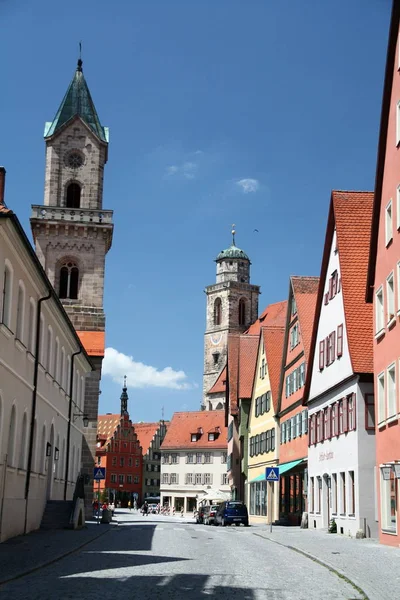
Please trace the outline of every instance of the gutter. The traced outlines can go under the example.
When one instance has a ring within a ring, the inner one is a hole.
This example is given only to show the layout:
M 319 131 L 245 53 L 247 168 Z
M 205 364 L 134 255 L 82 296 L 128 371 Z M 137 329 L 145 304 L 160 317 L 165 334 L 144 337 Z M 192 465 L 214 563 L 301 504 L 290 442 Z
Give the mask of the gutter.
M 47 296 L 40 298 L 38 302 L 36 317 L 36 327 L 35 350 L 34 375 L 33 381 L 32 404 L 29 443 L 27 470 L 25 486 L 25 511 L 24 534 L 26 534 L 27 526 L 28 500 L 30 485 L 30 481 L 32 466 L 33 445 L 34 429 L 36 412 L 37 396 L 38 375 L 40 340 L 40 326 L 41 308 L 42 302 L 49 300 L 53 294 L 51 289 L 50 289 Z
M 69 464 L 70 443 L 71 429 L 72 403 L 73 403 L 73 388 L 74 366 L 74 357 L 82 353 L 82 347 L 80 350 L 72 354 L 71 358 L 70 379 L 70 384 L 69 395 L 70 397 L 69 402 L 68 421 L 67 434 L 66 457 L 65 473 L 64 484 L 64 501 L 66 501 L 68 480 Z

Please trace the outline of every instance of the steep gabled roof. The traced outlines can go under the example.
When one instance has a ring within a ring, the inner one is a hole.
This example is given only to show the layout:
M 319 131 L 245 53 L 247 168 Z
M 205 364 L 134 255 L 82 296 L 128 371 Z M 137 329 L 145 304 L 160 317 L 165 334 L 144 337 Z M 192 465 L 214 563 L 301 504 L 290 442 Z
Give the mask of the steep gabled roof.
M 240 341 L 240 334 L 228 334 L 227 371 L 228 375 L 229 393 L 228 401 L 230 414 L 235 415 L 238 413 L 238 409 L 239 377 L 239 363 Z
M 147 454 L 150 448 L 151 442 L 156 434 L 160 426 L 160 422 L 154 422 L 146 423 L 140 422 L 138 423 L 133 423 L 133 426 L 137 435 L 138 440 L 142 448 L 143 455 Z M 165 422 L 166 427 L 168 427 L 168 422 Z
M 78 60 L 78 65 L 72 80 L 57 112 L 52 122 L 46 124 L 45 134 L 45 138 L 50 137 L 56 133 L 59 129 L 74 117 L 80 117 L 89 127 L 96 136 L 104 142 L 108 142 L 107 130 L 101 124 L 88 87 L 82 71 L 82 61 Z
M 262 336 L 265 350 L 271 390 L 273 408 L 275 413 L 278 411 L 279 399 L 279 388 L 284 340 L 285 331 L 284 327 L 263 327 L 260 335 Z
M 227 367 L 225 366 L 220 373 L 216 381 L 209 391 L 208 390 L 208 394 L 221 393 L 226 393 L 226 389 Z
M 167 433 L 161 446 L 162 450 L 171 449 L 196 449 L 200 448 L 213 449 L 223 449 L 227 447 L 227 428 L 225 425 L 225 412 L 220 410 L 210 411 L 175 412 L 167 429 Z M 217 432 L 218 430 L 219 434 L 214 441 L 209 441 L 208 436 L 208 432 Z M 191 433 L 202 432 L 197 441 L 191 442 Z
M 268 326 L 275 326 L 280 327 L 285 325 L 286 312 L 287 300 L 268 305 L 264 310 L 260 316 L 249 328 L 245 333 L 252 335 L 259 335 L 261 327 Z
M 239 370 L 238 374 L 239 378 L 238 387 L 238 398 L 251 398 L 255 371 L 256 367 L 258 346 L 259 340 L 258 336 L 252 335 L 241 335 L 240 338 L 239 365 Z
M 367 275 L 373 203 L 373 192 L 355 191 L 333 191 L 331 197 L 326 236 L 321 268 L 320 280 L 310 353 L 310 367 L 307 371 L 304 395 L 304 402 L 308 397 L 310 388 L 318 327 L 319 320 L 322 306 L 328 266 L 334 232 L 336 227 L 337 244 L 341 276 L 341 286 L 350 357 L 354 373 L 373 373 L 373 306 L 365 302 L 365 288 Z
M 103 439 L 104 438 L 107 444 L 112 437 L 120 422 L 121 418 L 121 414 L 113 414 L 109 413 L 107 414 L 98 416 L 97 431 L 97 435 Z
M 289 283 L 289 290 L 287 306 L 285 330 L 280 373 L 280 377 L 278 397 L 278 413 L 281 410 L 283 389 L 285 377 L 285 370 L 289 337 L 290 324 L 292 320 L 291 309 L 291 300 L 293 295 L 297 309 L 297 315 L 306 364 L 308 364 L 309 354 L 312 332 L 319 282 L 319 277 L 309 276 L 291 276 Z
M 393 0 L 388 42 L 384 86 L 382 103 L 378 149 L 374 194 L 373 213 L 371 227 L 371 237 L 368 264 L 368 275 L 366 281 L 366 296 L 367 302 L 372 302 L 375 276 L 377 248 L 382 194 L 383 177 L 384 175 L 389 118 L 393 80 L 393 75 L 397 58 L 396 54 L 397 40 L 399 34 L 400 12 L 400 2 Z
M 293 292 L 297 308 L 298 320 L 300 324 L 300 329 L 305 356 L 306 361 L 308 362 L 312 331 L 314 319 L 317 296 L 319 283 L 319 277 L 314 277 L 292 276 L 291 279 Z M 289 312 L 291 307 L 288 307 Z M 290 311 L 289 313 L 290 320 Z

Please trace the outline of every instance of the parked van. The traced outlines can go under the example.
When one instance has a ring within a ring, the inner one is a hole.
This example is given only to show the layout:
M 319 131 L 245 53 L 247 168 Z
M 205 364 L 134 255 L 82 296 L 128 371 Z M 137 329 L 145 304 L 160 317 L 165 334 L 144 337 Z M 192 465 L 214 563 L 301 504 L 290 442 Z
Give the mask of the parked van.
M 215 516 L 214 524 L 217 525 L 221 524 L 223 526 L 235 524 L 237 527 L 241 524 L 249 527 L 249 520 L 247 506 L 243 502 L 239 501 L 226 501 L 221 504 L 218 509 Z

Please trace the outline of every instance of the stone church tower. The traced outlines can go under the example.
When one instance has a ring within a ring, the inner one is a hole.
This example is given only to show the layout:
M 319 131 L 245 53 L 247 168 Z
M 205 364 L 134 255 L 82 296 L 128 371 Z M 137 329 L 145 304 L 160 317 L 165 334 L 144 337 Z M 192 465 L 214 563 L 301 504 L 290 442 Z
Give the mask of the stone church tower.
M 84 430 L 82 450 L 82 473 L 91 477 L 85 486 L 88 513 L 91 508 L 93 485 L 92 479 L 96 445 L 98 405 L 102 361 L 104 354 L 105 315 L 103 308 L 105 257 L 111 245 L 113 232 L 112 211 L 103 209 L 103 175 L 108 153 L 108 129 L 101 124 L 82 71 L 82 62 L 79 58 L 75 74 L 53 120 L 45 124 L 46 161 L 44 205 L 32 206 L 31 226 L 37 254 L 47 275 L 59 296 L 95 368 L 86 380 L 84 410 L 89 419 L 89 424 Z
M 204 352 L 203 399 L 201 408 L 208 410 L 223 409 L 225 404 L 225 393 L 208 393 L 214 384 L 222 370 L 226 365 L 228 334 L 235 332 L 239 333 L 245 331 L 258 317 L 258 298 L 260 291 L 260 287 L 250 284 L 250 260 L 244 251 L 237 247 L 235 243 L 235 230 L 232 229 L 232 245 L 219 253 L 216 259 L 216 283 L 207 287 L 205 291 L 207 296 L 206 325 Z

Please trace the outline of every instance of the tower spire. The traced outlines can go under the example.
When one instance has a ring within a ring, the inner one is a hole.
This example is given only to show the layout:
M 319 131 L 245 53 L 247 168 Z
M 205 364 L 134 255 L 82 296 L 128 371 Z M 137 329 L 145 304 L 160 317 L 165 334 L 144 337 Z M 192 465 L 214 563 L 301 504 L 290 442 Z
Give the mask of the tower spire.
M 126 415 L 128 415 L 128 398 L 126 381 L 127 379 L 126 374 L 124 377 L 124 382 L 120 399 L 121 401 L 121 416 Z
M 235 246 L 235 235 L 236 233 L 235 224 L 232 224 L 232 232 L 231 230 L 232 236 L 232 245 Z
M 79 45 L 79 57 L 77 63 L 77 71 L 82 72 L 82 67 L 83 63 L 82 58 L 82 43 L 80 40 Z

